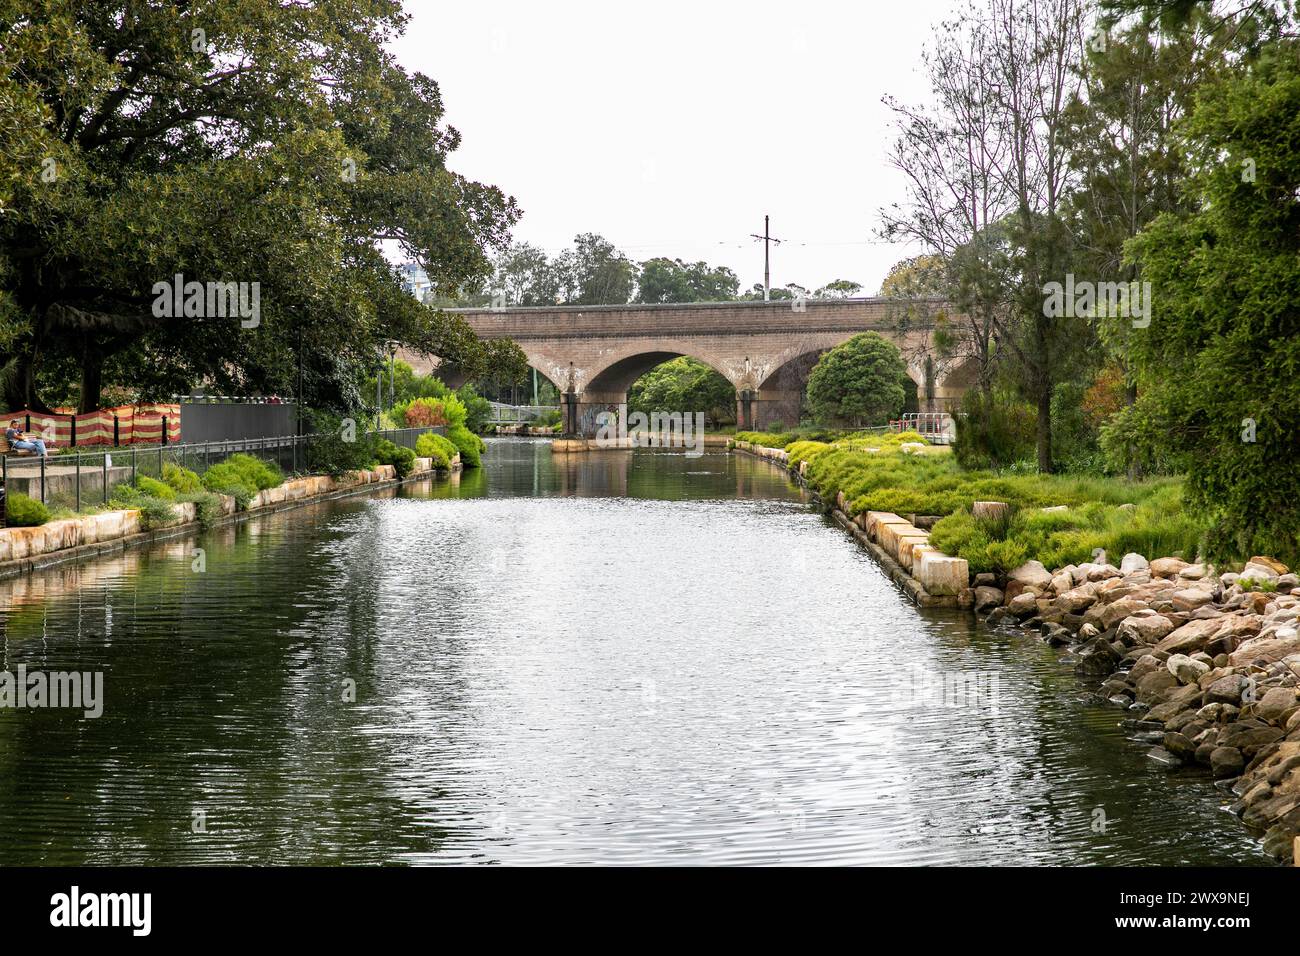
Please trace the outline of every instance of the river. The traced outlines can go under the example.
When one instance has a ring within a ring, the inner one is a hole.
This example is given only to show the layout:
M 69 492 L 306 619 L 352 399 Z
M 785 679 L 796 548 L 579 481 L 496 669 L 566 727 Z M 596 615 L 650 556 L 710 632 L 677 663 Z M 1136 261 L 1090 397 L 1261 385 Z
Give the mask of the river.
M 481 470 L 372 497 L 335 500 L 0 584 L 3 667 L 104 672 L 104 715 L 93 720 L 65 710 L 0 710 L 0 864 L 717 863 L 1018 864 L 1260 864 L 1266 860 L 1203 773 L 1159 768 L 1053 650 L 1025 633 L 977 627 L 969 613 L 916 609 L 847 535 L 830 527 L 777 467 L 749 456 L 642 450 L 553 457 L 545 440 L 492 439 Z

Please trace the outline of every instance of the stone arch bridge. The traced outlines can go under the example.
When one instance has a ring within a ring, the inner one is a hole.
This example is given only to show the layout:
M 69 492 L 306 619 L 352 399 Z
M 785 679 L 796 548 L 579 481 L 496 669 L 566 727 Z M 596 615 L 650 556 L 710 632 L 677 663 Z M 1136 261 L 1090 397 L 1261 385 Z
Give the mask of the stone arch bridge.
M 934 331 L 947 306 L 939 300 L 860 299 L 599 306 L 523 307 L 449 310 L 462 316 L 481 339 L 510 338 L 520 346 L 530 364 L 560 389 L 569 434 L 595 435 L 598 414 L 625 402 L 629 387 L 644 373 L 673 357 L 688 356 L 710 365 L 736 388 L 738 428 L 795 426 L 807 373 L 820 354 L 862 332 L 874 330 L 900 347 L 917 387 L 920 411 L 944 411 L 956 402 L 973 381 L 969 362 L 942 358 L 933 344 Z M 402 354 L 419 371 L 428 371 L 434 362 Z M 453 373 L 448 384 L 459 385 Z

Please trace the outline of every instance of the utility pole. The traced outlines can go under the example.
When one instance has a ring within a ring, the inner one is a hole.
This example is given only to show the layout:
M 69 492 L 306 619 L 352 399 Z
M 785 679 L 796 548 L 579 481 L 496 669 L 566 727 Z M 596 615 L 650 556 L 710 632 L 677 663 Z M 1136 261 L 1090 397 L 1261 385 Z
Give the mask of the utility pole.
M 764 301 L 770 301 L 770 244 L 775 243 L 779 245 L 781 241 L 770 236 L 770 216 L 765 215 L 764 235 L 751 234 L 752 238 L 763 241 L 764 245 L 765 270 L 764 275 Z

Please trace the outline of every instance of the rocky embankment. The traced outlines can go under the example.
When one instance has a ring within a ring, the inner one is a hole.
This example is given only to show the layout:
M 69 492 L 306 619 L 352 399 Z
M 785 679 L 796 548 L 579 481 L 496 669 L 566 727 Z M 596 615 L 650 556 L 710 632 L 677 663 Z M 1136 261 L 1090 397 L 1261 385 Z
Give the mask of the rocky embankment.
M 1130 712 L 1126 724 L 1136 739 L 1152 743 L 1151 757 L 1169 765 L 1196 764 L 1208 768 L 1237 798 L 1229 808 L 1251 826 L 1264 832 L 1264 850 L 1277 859 L 1291 861 L 1300 850 L 1300 663 L 1300 578 L 1272 557 L 1254 556 L 1241 572 L 1218 574 L 1212 566 L 1128 553 L 1116 568 L 1100 554 L 1095 562 L 1050 571 L 1032 560 L 1001 578 L 979 574 L 959 599 L 993 624 L 1012 623 L 1036 629 L 1049 644 L 1069 645 L 1077 674 L 1100 680 L 1101 691 L 1113 704 Z

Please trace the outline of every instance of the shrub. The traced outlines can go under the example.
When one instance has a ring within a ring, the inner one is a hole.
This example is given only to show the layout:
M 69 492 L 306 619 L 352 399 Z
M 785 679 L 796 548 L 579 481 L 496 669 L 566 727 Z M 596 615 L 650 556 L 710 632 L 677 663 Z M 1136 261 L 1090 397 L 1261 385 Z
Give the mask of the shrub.
M 48 508 L 42 503 L 23 494 L 15 493 L 6 496 L 6 515 L 8 526 L 39 526 L 51 520 L 51 514 Z
M 212 528 L 223 515 L 221 500 L 217 494 L 200 489 L 192 492 L 185 492 L 178 494 L 178 500 L 184 502 L 191 502 L 195 504 L 195 518 L 203 529 Z
M 169 485 L 145 475 L 138 475 L 135 482 L 136 488 L 144 495 L 164 500 L 174 500 L 177 492 Z
M 318 414 L 312 418 L 312 428 L 316 432 L 307 450 L 307 467 L 310 472 L 326 474 L 336 478 L 348 472 L 367 468 L 375 458 L 375 443 L 373 435 L 358 430 L 354 423 L 347 428 L 341 417 Z
M 162 474 L 163 481 L 175 491 L 180 494 L 195 494 L 203 491 L 203 485 L 200 476 L 195 472 L 177 465 L 171 462 L 166 462 L 163 467 Z
M 462 464 L 466 467 L 479 467 L 481 463 L 481 453 L 485 447 L 483 440 L 478 436 L 469 431 L 464 425 L 454 425 L 448 428 L 448 438 L 460 452 Z
M 418 436 L 416 443 L 416 456 L 421 457 L 426 457 L 433 460 L 434 467 L 442 469 L 449 469 L 451 460 L 458 452 L 457 447 L 443 435 L 433 432 L 429 432 Z
M 284 480 L 284 475 L 277 465 L 252 455 L 244 453 L 237 453 L 227 458 L 223 463 L 232 466 L 252 484 L 259 491 L 279 486 Z
M 141 525 L 144 530 L 150 530 L 165 525 L 175 518 L 172 501 L 149 494 L 129 484 L 121 484 L 115 488 L 110 499 L 110 504 L 122 510 L 136 510 L 140 513 Z
M 412 449 L 397 445 L 389 439 L 380 439 L 376 445 L 376 459 L 380 464 L 393 465 L 397 478 L 402 479 L 409 475 L 414 466 L 416 452 Z
M 246 510 L 260 489 L 236 468 L 226 461 L 212 466 L 203 474 L 203 482 L 206 489 L 212 492 L 229 495 L 235 498 L 240 510 Z

